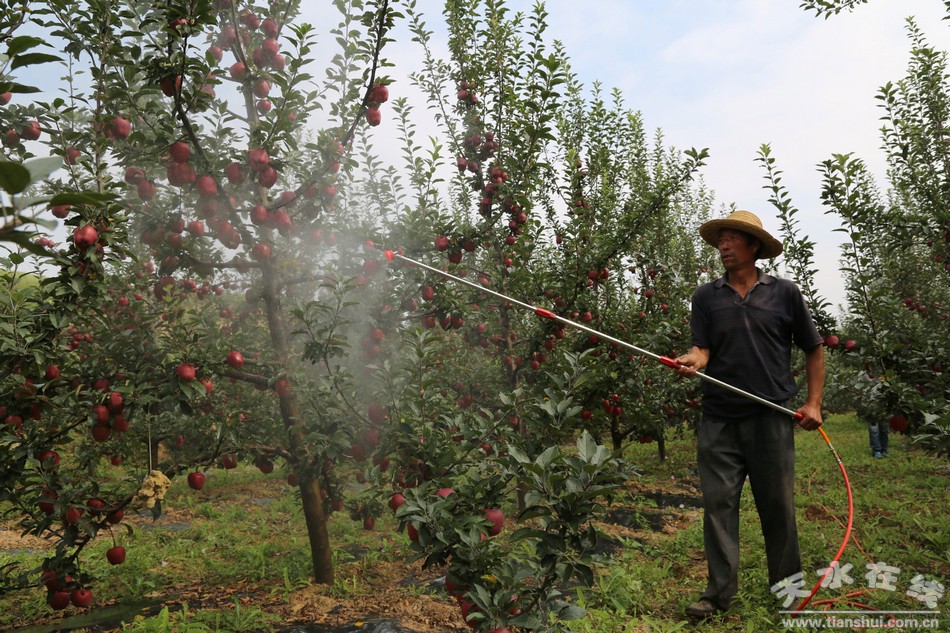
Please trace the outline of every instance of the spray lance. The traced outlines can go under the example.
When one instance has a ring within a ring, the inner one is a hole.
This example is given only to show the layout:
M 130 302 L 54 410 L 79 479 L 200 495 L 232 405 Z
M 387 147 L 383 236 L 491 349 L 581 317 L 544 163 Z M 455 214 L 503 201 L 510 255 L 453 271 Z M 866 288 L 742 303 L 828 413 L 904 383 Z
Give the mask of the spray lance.
M 481 292 L 533 312 L 543 318 L 555 321 L 583 331 L 657 361 L 668 367 L 675 369 L 681 366 L 675 359 L 657 354 L 574 321 L 560 316 L 549 310 L 531 305 L 431 266 L 390 250 L 385 250 L 384 255 L 388 261 L 400 260 Z M 809 602 L 831 573 L 839 560 L 850 538 L 853 521 L 853 498 L 849 479 L 842 460 L 824 430 L 819 427 L 818 431 L 830 450 L 843 476 L 847 491 L 848 517 L 844 539 L 832 562 L 808 595 L 792 613 L 801 611 Z M 803 418 L 802 414 L 700 372 L 696 372 L 695 377 L 728 390 L 736 394 L 788 415 L 798 422 Z

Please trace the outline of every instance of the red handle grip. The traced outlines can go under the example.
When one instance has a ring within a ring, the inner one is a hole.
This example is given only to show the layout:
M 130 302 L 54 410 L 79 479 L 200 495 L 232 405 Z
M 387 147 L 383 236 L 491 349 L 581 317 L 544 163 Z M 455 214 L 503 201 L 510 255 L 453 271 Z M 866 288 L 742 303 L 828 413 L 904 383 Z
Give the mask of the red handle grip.
M 669 367 L 674 368 L 678 368 L 682 365 L 676 360 L 665 356 L 661 356 L 659 360 L 663 364 Z

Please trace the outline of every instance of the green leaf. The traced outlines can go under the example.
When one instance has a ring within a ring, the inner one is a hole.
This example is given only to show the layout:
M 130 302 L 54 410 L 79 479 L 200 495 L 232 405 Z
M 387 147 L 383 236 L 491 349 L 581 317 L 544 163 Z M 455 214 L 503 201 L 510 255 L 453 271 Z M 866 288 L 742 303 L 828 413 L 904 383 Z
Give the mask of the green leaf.
M 586 462 L 591 462 L 593 457 L 596 453 L 598 445 L 588 431 L 585 430 L 578 439 L 576 444 L 577 448 L 578 457 Z
M 585 609 L 576 605 L 568 605 L 562 609 L 559 613 L 560 618 L 567 621 L 572 620 L 578 620 L 583 618 L 586 613 Z
M 29 171 L 33 182 L 44 180 L 57 170 L 62 167 L 63 162 L 61 157 L 52 156 L 34 159 L 22 163 Z
M 24 94 L 41 92 L 40 88 L 21 84 L 14 82 L 0 82 L 0 91 L 5 92 L 9 92 L 17 94 Z
M 538 615 L 527 613 L 523 613 L 511 619 L 507 622 L 511 625 L 528 630 L 532 630 L 541 628 L 542 622 Z
M 29 53 L 31 54 L 22 55 L 15 57 L 11 65 L 11 70 L 27 66 L 58 61 L 62 61 L 60 57 L 51 54 L 43 53 Z
M 21 164 L 8 161 L 0 161 L 0 187 L 9 194 L 15 195 L 26 189 L 31 184 L 31 175 L 29 170 Z
M 96 205 L 102 204 L 113 200 L 117 198 L 116 194 L 108 193 L 102 193 L 90 191 L 82 191 L 80 192 L 71 192 L 59 193 L 50 198 L 47 203 L 51 206 L 55 206 L 67 204 L 72 205 L 79 205 L 83 204 Z
M 8 44 L 7 54 L 11 57 L 13 57 L 31 48 L 41 45 L 46 41 L 42 38 L 31 36 L 18 36 L 11 39 Z

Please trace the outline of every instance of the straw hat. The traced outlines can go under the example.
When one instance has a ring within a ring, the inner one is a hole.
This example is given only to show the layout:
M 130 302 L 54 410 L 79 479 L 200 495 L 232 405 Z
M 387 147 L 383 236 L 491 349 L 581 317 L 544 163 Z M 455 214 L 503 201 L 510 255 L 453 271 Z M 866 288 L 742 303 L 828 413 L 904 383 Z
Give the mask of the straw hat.
M 758 259 L 766 259 L 775 257 L 782 253 L 783 247 L 782 243 L 773 237 L 763 228 L 761 220 L 754 214 L 745 210 L 737 210 L 725 218 L 708 221 L 701 225 L 699 231 L 702 238 L 713 247 L 718 247 L 718 240 L 719 232 L 723 229 L 731 229 L 747 233 L 760 240 L 762 246 L 757 255 Z

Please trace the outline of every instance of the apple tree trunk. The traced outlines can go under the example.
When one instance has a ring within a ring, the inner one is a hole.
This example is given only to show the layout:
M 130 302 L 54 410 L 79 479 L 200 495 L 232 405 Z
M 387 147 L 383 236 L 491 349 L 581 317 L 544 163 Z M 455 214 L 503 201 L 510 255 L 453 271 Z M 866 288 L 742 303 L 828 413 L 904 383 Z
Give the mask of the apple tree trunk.
M 318 584 L 334 584 L 334 571 L 328 531 L 328 520 L 323 491 L 318 481 L 306 476 L 300 476 L 299 487 L 310 547 L 314 582 Z M 289 367 L 290 347 L 290 338 L 280 303 L 278 279 L 273 264 L 268 262 L 262 266 L 263 298 L 272 344 L 283 367 Z M 304 437 L 298 399 L 292 387 L 278 392 L 282 420 L 287 433 L 288 448 L 295 464 L 307 464 L 311 459 Z

